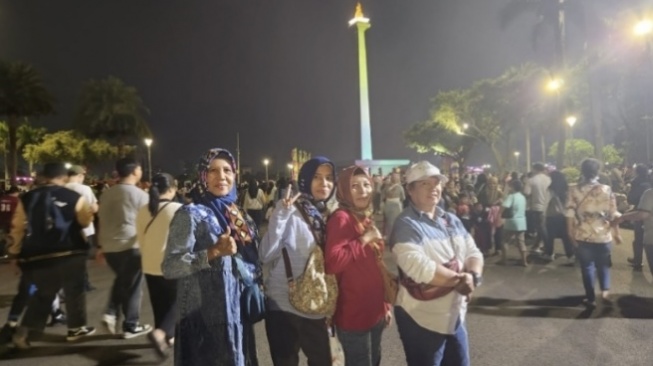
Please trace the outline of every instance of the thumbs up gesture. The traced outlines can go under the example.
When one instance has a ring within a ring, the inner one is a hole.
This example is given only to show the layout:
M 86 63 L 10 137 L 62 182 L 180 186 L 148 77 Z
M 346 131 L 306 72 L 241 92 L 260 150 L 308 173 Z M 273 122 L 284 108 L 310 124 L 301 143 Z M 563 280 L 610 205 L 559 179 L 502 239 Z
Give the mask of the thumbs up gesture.
M 236 243 L 234 239 L 231 235 L 231 229 L 229 226 L 224 233 L 218 237 L 218 241 L 211 247 L 209 248 L 208 253 L 209 261 L 218 257 L 232 255 L 237 252 L 237 247 Z

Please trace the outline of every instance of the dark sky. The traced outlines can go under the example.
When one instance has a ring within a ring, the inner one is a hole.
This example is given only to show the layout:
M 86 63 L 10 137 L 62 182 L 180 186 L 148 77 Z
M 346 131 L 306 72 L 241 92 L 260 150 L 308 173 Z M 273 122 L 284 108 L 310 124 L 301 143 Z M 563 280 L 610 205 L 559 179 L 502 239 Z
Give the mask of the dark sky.
M 240 132 L 243 164 L 260 168 L 263 157 L 272 158 L 271 170 L 284 169 L 294 146 L 344 162 L 356 159 L 359 153 L 359 118 L 356 32 L 346 24 L 353 14 L 355 1 L 343 0 L 33 0 L 0 0 L 0 58 L 32 62 L 43 74 L 58 102 L 56 115 L 38 122 L 53 128 L 68 128 L 71 123 L 80 86 L 84 80 L 113 75 L 138 88 L 151 113 L 149 119 L 154 135 L 153 162 L 173 172 L 180 171 L 182 159 L 194 161 L 206 148 L 220 146 L 235 150 L 236 132 Z M 362 5 L 373 26 L 367 33 L 372 128 L 375 158 L 414 158 L 416 154 L 405 148 L 402 132 L 412 124 L 427 117 L 430 98 L 440 90 L 467 86 L 479 78 L 496 76 L 508 67 L 537 57 L 530 44 L 530 26 L 536 17 L 525 17 L 505 31 L 499 28 L 498 11 L 509 0 L 366 0 Z

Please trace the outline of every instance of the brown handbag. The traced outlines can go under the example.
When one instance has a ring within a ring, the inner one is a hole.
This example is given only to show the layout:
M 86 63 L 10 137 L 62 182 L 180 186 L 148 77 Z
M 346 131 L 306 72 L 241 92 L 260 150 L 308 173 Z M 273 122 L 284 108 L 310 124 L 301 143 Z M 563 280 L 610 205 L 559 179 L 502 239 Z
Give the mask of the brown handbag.
M 399 271 L 400 275 L 400 282 L 402 286 L 404 286 L 410 295 L 417 300 L 424 301 L 433 300 L 445 296 L 454 291 L 454 287 L 448 287 L 436 286 L 428 284 L 418 283 L 413 280 L 409 277 L 400 269 Z M 454 257 L 447 262 L 439 265 L 443 265 L 444 267 L 457 273 L 461 272 L 461 268 L 457 259 L 456 248 L 451 237 L 451 233 L 447 232 L 450 243 L 454 251 Z M 447 217 L 447 225 L 450 224 Z
M 397 276 L 390 272 L 384 262 L 382 252 L 376 247 L 374 247 L 377 255 L 377 263 L 382 277 L 384 289 L 384 298 L 385 302 L 391 304 L 395 304 L 397 296 L 398 290 L 398 281 Z

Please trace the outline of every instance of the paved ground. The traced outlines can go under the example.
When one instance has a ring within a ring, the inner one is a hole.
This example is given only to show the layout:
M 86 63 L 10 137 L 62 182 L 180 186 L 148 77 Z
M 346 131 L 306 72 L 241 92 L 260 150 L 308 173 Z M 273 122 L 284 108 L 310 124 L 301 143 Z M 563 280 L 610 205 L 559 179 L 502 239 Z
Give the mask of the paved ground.
M 470 334 L 472 364 L 476 366 L 523 365 L 636 365 L 649 366 L 653 364 L 653 334 L 653 288 L 649 271 L 635 272 L 626 264 L 626 258 L 630 253 L 631 232 L 625 231 L 624 237 L 626 244 L 615 248 L 613 256 L 613 292 L 615 297 L 613 306 L 600 305 L 591 313 L 579 305 L 583 294 L 578 267 L 566 266 L 564 257 L 551 264 L 539 263 L 525 269 L 517 266 L 496 266 L 494 257 L 487 260 L 484 285 L 478 290 L 469 312 L 468 327 Z M 20 354 L 6 353 L 0 364 L 10 366 L 47 364 L 48 366 L 69 365 L 148 365 L 158 363 L 145 338 L 121 340 L 101 332 L 82 343 L 67 344 L 64 339 L 65 327 L 47 328 L 44 341 L 36 343 L 34 349 Z M 112 276 L 107 268 L 89 262 L 91 281 L 99 288 L 88 295 L 89 318 L 94 325 L 98 323 L 107 298 Z M 395 325 L 384 333 L 382 366 L 406 365 Z M 0 265 L 0 319 L 5 319 L 16 285 L 16 278 L 11 274 L 7 265 Z M 257 327 L 260 361 L 263 366 L 271 365 L 264 329 L 261 322 Z M 152 322 L 150 303 L 145 301 L 143 307 L 143 321 Z M 162 365 L 172 365 L 172 360 L 168 360 Z M 557 244 L 559 253 L 562 244 Z M 516 258 L 516 250 L 511 254 Z

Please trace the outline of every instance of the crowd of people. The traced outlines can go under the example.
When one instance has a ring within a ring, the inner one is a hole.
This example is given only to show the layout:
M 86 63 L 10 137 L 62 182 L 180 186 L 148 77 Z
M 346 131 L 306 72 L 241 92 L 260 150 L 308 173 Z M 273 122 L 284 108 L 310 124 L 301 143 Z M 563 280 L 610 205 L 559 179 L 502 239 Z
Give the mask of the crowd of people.
M 297 181 L 259 182 L 253 180 L 238 186 L 236 161 L 229 151 L 215 148 L 200 157 L 197 180 L 189 187 L 181 187 L 169 173 L 157 173 L 145 189 L 140 188 L 142 169 L 137 161 L 125 157 L 116 163 L 118 182 L 96 193 L 84 184 L 85 168 L 50 162 L 42 168 L 42 183 L 23 194 L 13 186 L 0 200 L 0 231 L 6 243 L 6 252 L 22 276 L 7 322 L 0 334 L 0 341 L 26 351 L 34 333 L 42 332 L 49 319 L 67 323 L 67 341 L 75 341 L 96 333 L 86 314 L 86 292 L 91 289 L 86 268 L 91 246 L 115 275 L 101 323 L 106 332 L 128 339 L 146 335 L 155 351 L 164 359 L 174 349 L 175 365 L 259 365 L 253 324 L 263 319 L 274 366 L 298 366 L 300 349 L 312 365 L 333 365 L 332 338 L 338 338 L 346 365 L 379 365 L 382 356 L 381 335 L 394 319 L 409 365 L 470 365 L 466 323 L 467 304 L 482 281 L 485 257 L 499 255 L 501 264 L 509 264 L 508 249 L 514 245 L 519 251 L 518 263 L 527 267 L 534 253 L 548 261 L 555 260 L 554 240 L 561 238 L 568 261 L 580 263 L 587 307 L 597 306 L 594 284 L 597 273 L 601 301 L 609 302 L 611 244 L 620 242 L 619 224 L 635 221 L 634 268 L 640 268 L 644 249 L 652 269 L 653 197 L 648 168 L 638 165 L 633 178 L 602 184 L 601 162 L 589 158 L 580 165 L 581 180 L 570 184 L 562 173 L 537 163 L 528 174 L 445 174 L 426 160 L 383 177 L 356 166 L 339 169 L 326 157 L 313 157 L 300 168 Z M 154 325 L 140 322 L 143 282 L 147 286 L 154 317 Z M 639 208 L 621 216 L 614 189 L 626 191 L 628 203 Z M 390 250 L 399 270 L 398 277 L 388 272 L 383 254 Z M 65 317 L 57 298 L 65 299 Z M 268 221 L 264 235 L 258 230 Z

